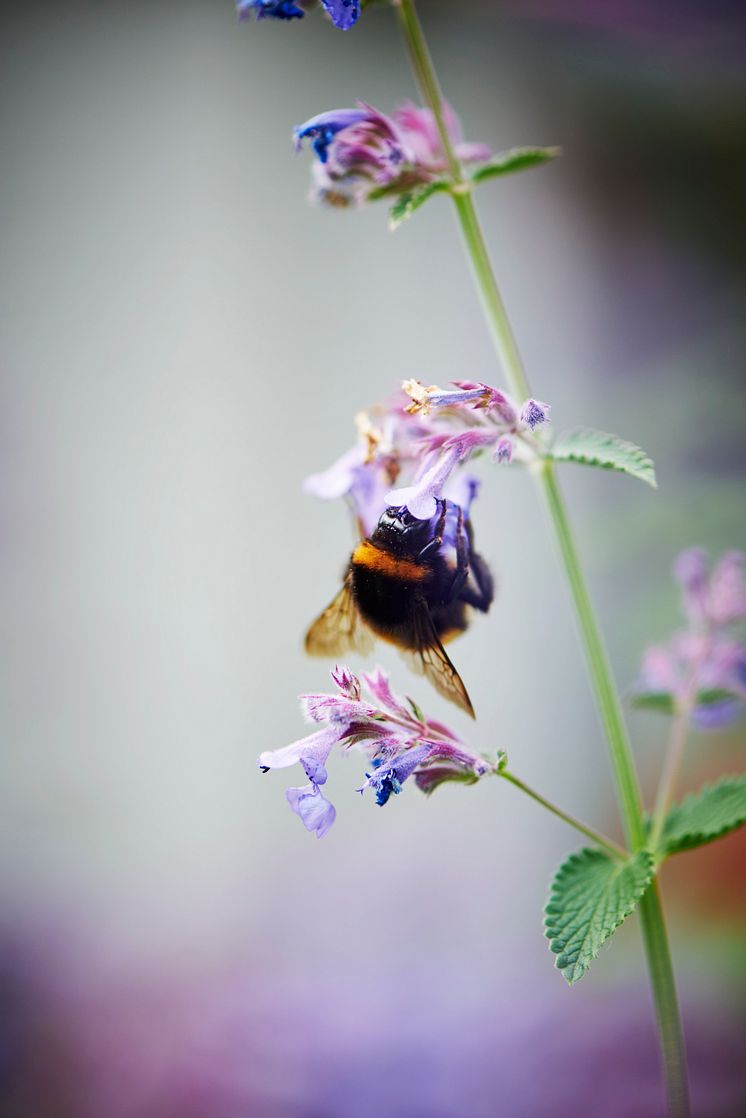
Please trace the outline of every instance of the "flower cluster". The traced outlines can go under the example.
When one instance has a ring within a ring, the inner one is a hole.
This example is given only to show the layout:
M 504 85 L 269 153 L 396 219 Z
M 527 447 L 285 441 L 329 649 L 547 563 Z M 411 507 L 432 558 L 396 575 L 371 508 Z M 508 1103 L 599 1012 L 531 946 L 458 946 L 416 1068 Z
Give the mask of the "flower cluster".
M 316 158 L 313 167 L 313 198 L 332 205 L 344 206 L 402 193 L 419 185 L 436 181 L 447 171 L 448 164 L 432 110 L 405 103 L 389 116 L 360 101 L 356 108 L 344 108 L 321 113 L 294 129 L 296 148 L 308 139 Z M 457 156 L 463 163 L 481 163 L 491 159 L 491 150 L 484 144 L 462 142 L 459 121 L 452 109 L 445 105 L 445 122 Z
M 727 552 L 710 568 L 707 553 L 695 547 L 681 553 L 674 564 L 673 573 L 681 588 L 683 611 L 689 626 L 675 633 L 667 644 L 646 649 L 641 675 L 635 690 L 644 703 L 646 696 L 662 696 L 670 700 L 670 707 L 690 713 L 693 722 L 701 729 L 719 728 L 735 721 L 743 712 L 746 701 L 746 643 L 733 632 L 733 624 L 746 618 L 746 582 L 744 578 L 744 554 L 735 551 Z
M 359 441 L 327 470 L 306 479 L 305 491 L 324 499 L 346 497 L 352 507 L 361 536 L 369 536 L 386 507 L 406 505 L 416 519 L 429 519 L 435 512 L 435 501 L 444 495 L 467 512 L 478 487 L 476 479 L 457 470 L 472 454 L 491 449 L 493 461 L 531 460 L 540 448 L 534 432 L 538 425 L 548 420 L 550 406 L 530 398 L 521 407 L 496 388 L 479 382 L 458 381 L 454 390 L 427 387 L 415 380 L 407 380 L 393 401 L 356 416 Z
M 427 794 L 446 781 L 472 783 L 495 769 L 497 765 L 474 753 L 444 724 L 427 718 L 411 699 L 404 700 L 393 692 L 387 674 L 379 668 L 359 679 L 346 667 L 338 666 L 330 672 L 337 692 L 301 695 L 301 707 L 307 720 L 320 725 L 320 729 L 286 747 L 261 753 L 258 762 L 263 772 L 300 763 L 310 783 L 285 792 L 291 809 L 300 817 L 307 830 L 322 838 L 336 819 L 336 810 L 320 789 L 327 783 L 326 765 L 333 748 L 338 747 L 342 752 L 358 751 L 366 757 L 365 780 L 358 792 L 371 791 L 380 807 L 401 791 L 409 777 Z M 370 698 L 363 696 L 363 684 Z
M 240 18 L 247 18 L 254 14 L 258 20 L 267 18 L 285 21 L 304 17 L 307 0 L 259 0 L 237 0 L 236 7 Z M 361 4 L 359 0 L 321 0 L 322 5 L 336 27 L 343 30 L 349 30 L 357 21 L 360 15 Z

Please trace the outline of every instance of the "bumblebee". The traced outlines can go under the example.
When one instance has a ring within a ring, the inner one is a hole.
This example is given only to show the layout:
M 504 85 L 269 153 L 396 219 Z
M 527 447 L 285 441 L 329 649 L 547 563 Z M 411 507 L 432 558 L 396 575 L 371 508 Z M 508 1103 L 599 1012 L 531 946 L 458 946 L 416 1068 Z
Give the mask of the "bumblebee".
M 370 536 L 361 540 L 352 553 L 340 592 L 310 627 L 305 638 L 305 650 L 312 655 L 335 658 L 351 650 L 367 656 L 372 650 L 375 636 L 394 644 L 405 656 L 413 670 L 425 676 L 438 692 L 474 717 L 474 711 L 465 686 L 443 646 L 467 628 L 469 606 L 486 613 L 494 597 L 493 578 L 485 561 L 474 551 L 472 526 L 462 507 L 441 497 L 434 515 L 430 520 L 418 520 L 404 507 L 388 507 Z

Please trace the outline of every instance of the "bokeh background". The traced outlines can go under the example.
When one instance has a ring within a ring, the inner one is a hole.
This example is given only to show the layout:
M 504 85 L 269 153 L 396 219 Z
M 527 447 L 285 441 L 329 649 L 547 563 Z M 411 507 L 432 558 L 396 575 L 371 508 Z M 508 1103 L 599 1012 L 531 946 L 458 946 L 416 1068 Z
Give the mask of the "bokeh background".
M 2 410 L 0 449 L 2 776 L 0 783 L 0 1111 L 4 1118 L 458 1118 L 661 1113 L 657 1053 L 637 924 L 631 919 L 578 988 L 566 989 L 542 938 L 541 911 L 550 877 L 576 836 L 507 786 L 447 787 L 427 801 L 410 788 L 383 810 L 355 795 L 357 764 L 333 764 L 329 783 L 338 823 L 321 843 L 306 833 L 283 799 L 295 773 L 258 774 L 255 757 L 304 733 L 295 696 L 325 687 L 325 665 L 303 658 L 301 631 L 334 592 L 352 538 L 344 507 L 303 496 L 300 483 L 351 445 L 353 414 L 412 375 L 432 384 L 461 376 L 500 382 L 446 201 L 437 198 L 393 236 L 382 208 L 345 213 L 308 207 L 308 157 L 293 157 L 290 128 L 315 113 L 363 98 L 385 110 L 415 93 L 390 11 L 373 8 L 351 34 L 338 33 L 317 13 L 292 24 L 238 24 L 229 0 L 4 5 L 0 38 Z M 584 423 L 614 430 L 644 446 L 657 461 L 660 489 L 568 466 L 562 477 L 621 686 L 633 682 L 642 648 L 678 624 L 669 563 L 682 546 L 746 546 L 743 506 L 746 38 L 742 4 L 725 2 L 546 0 L 421 3 L 444 86 L 470 137 L 498 147 L 561 143 L 561 161 L 484 187 L 479 202 L 531 381 L 560 428 Z M 478 542 L 499 576 L 500 598 L 453 651 L 480 715 L 472 727 L 381 649 L 397 683 L 484 748 L 507 748 L 515 771 L 576 813 L 618 835 L 610 773 L 557 560 L 532 482 L 518 470 L 493 470 L 474 513 Z M 722 1117 L 744 1113 L 744 836 L 733 836 L 667 867 L 662 878 L 689 1039 L 696 1114 Z M 691 739 L 682 786 L 744 766 L 739 730 Z M 647 797 L 652 797 L 666 727 L 655 715 L 630 716 Z

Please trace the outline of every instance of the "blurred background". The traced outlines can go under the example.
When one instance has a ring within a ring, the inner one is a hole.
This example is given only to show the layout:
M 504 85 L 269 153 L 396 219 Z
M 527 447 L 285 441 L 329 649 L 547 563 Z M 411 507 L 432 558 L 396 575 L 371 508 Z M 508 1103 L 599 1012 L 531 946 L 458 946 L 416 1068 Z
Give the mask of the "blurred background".
M 658 1115 L 662 1107 L 652 1014 L 637 926 L 631 919 L 576 989 L 565 987 L 542 936 L 541 911 L 552 874 L 577 837 L 508 786 L 447 787 L 427 801 L 410 787 L 383 810 L 356 795 L 358 762 L 332 764 L 329 787 L 338 822 L 322 842 L 307 834 L 283 798 L 297 773 L 258 774 L 256 756 L 304 734 L 295 696 L 326 687 L 326 665 L 303 658 L 301 632 L 334 592 L 353 538 L 344 507 L 303 496 L 301 482 L 352 445 L 354 412 L 388 394 L 402 378 L 500 380 L 446 200 L 436 199 L 393 235 L 383 210 L 330 212 L 307 205 L 309 158 L 293 156 L 290 128 L 315 113 L 363 99 L 386 111 L 415 93 L 391 11 L 375 7 L 346 35 L 315 13 L 290 24 L 238 23 L 229 0 L 38 3 L 3 7 L 0 121 L 2 184 L 0 535 L 3 760 L 0 787 L 0 1109 L 4 1118 L 479 1118 L 483 1116 Z M 588 423 L 639 442 L 657 461 L 660 489 L 567 465 L 562 478 L 621 687 L 634 682 L 642 648 L 678 626 L 678 601 L 668 571 L 678 549 L 696 543 L 712 552 L 746 545 L 742 492 L 746 273 L 746 21 L 741 3 L 666 0 L 466 0 L 420 3 L 446 93 L 462 117 L 466 137 L 492 145 L 561 144 L 563 159 L 484 187 L 478 201 L 535 394 L 551 403 L 557 429 Z M 607 759 L 552 542 L 531 480 L 518 469 L 489 472 L 474 517 L 478 544 L 500 578 L 498 602 L 453 650 L 480 717 L 473 727 L 381 647 L 395 682 L 483 749 L 507 748 L 515 772 L 588 822 L 619 835 Z M 744 1113 L 744 833 L 666 866 L 662 879 L 690 1046 L 695 1113 L 721 1118 Z M 681 791 L 744 765 L 742 729 L 691 738 Z M 648 802 L 662 757 L 666 724 L 652 713 L 630 715 Z

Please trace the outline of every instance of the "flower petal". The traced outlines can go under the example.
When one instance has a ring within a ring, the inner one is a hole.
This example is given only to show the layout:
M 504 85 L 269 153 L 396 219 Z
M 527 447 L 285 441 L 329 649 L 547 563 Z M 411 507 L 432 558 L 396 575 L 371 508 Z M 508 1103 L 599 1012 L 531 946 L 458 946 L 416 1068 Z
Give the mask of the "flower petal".
M 322 838 L 332 826 L 336 817 L 336 810 L 331 802 L 326 799 L 315 784 L 311 783 L 306 786 L 288 789 L 285 794 L 291 808 L 300 818 L 308 831 L 316 834 L 317 838 Z
M 323 6 L 330 16 L 332 21 L 337 28 L 343 30 L 350 30 L 357 21 L 360 15 L 360 0 L 321 0 Z
M 411 713 L 402 701 L 396 696 L 391 687 L 389 675 L 380 666 L 375 668 L 373 672 L 363 675 L 366 686 L 374 698 L 383 708 L 400 717 L 411 720 Z
M 340 739 L 342 728 L 338 725 L 332 725 L 277 750 L 261 752 L 258 761 L 259 767 L 265 770 L 289 767 L 297 763 L 302 763 L 307 776 L 317 784 L 323 784 L 327 778 L 325 766 L 332 748 Z

